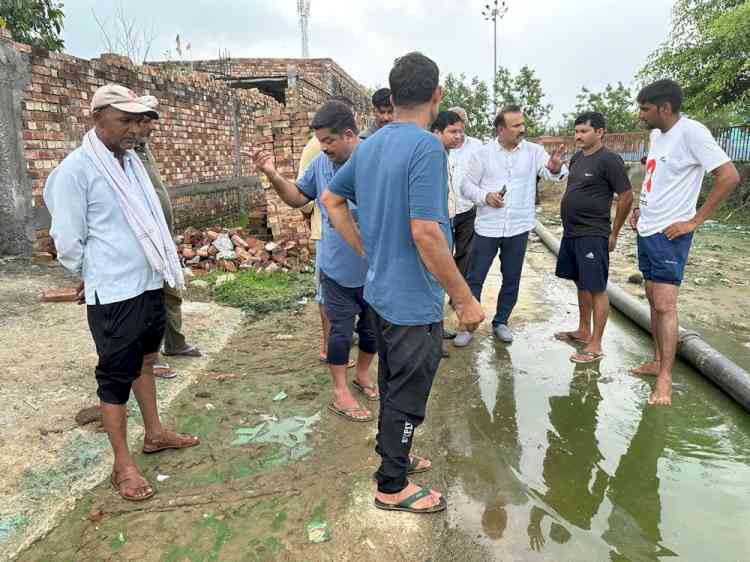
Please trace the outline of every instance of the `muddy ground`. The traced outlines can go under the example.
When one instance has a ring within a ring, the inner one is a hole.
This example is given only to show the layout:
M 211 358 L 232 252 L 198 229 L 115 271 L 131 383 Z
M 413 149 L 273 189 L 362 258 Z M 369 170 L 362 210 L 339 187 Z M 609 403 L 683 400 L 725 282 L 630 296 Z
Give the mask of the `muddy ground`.
M 0 259 L 0 331 L 2 335 L 0 361 L 4 368 L 0 384 L 0 530 L 0 559 L 5 560 L 15 551 L 49 528 L 74 505 L 74 501 L 101 481 L 109 470 L 111 455 L 105 434 L 96 432 L 97 422 L 79 428 L 74 416 L 81 410 L 98 404 L 93 372 L 96 361 L 95 348 L 87 327 L 85 307 L 69 303 L 41 303 L 39 297 L 43 289 L 75 286 L 77 281 L 56 264 L 37 264 L 25 259 Z M 238 310 L 198 301 L 185 303 L 183 311 L 188 338 L 206 352 L 207 357 L 200 359 L 175 359 L 169 362 L 180 373 L 177 379 L 157 382 L 159 402 L 164 408 L 205 369 L 211 357 L 223 349 L 229 336 L 241 322 L 242 316 Z M 131 406 L 130 438 L 137 441 L 142 431 L 134 401 Z
M 57 267 L 12 260 L 0 265 L 0 326 L 3 330 L 2 358 L 7 369 L 0 388 L 0 559 L 7 559 L 27 545 L 17 560 L 380 560 L 487 560 L 486 545 L 459 529 L 454 520 L 473 516 L 459 504 L 446 514 L 428 517 L 383 513 L 372 508 L 375 424 L 353 424 L 326 414 L 329 380 L 328 369 L 317 360 L 318 317 L 312 304 L 300 312 L 275 313 L 255 322 L 242 321 L 238 311 L 206 302 L 186 302 L 185 320 L 188 336 L 208 353 L 206 359 L 174 361 L 183 376 L 176 380 L 159 382 L 160 400 L 170 423 L 180 430 L 200 434 L 204 444 L 194 449 L 138 457 L 137 461 L 159 492 L 155 499 L 139 505 L 122 502 L 105 483 L 111 461 L 105 436 L 75 424 L 74 415 L 83 407 L 96 403 L 93 376 L 95 356 L 83 309 L 71 304 L 39 304 L 38 293 L 42 288 L 75 284 Z M 682 321 L 725 335 L 710 343 L 732 342 L 733 359 L 749 369 L 750 321 L 748 317 L 750 257 L 747 231 L 709 230 L 698 232 L 681 297 Z M 416 452 L 433 458 L 436 469 L 414 478 L 416 482 L 446 491 L 453 476 L 441 468 L 448 453 L 445 429 L 464 406 L 451 400 L 466 368 L 466 357 L 456 351 L 441 367 L 431 399 L 429 420 L 418 431 Z M 514 315 L 514 327 L 537 319 L 545 313 L 539 285 L 551 264 L 543 245 L 534 240 L 530 245 L 520 301 Z M 642 298 L 643 287 L 626 283 L 628 276 L 636 271 L 633 233 L 625 232 L 613 257 L 612 280 Z M 317 545 L 308 541 L 307 525 L 325 521 L 331 531 L 331 540 Z M 554 193 L 544 193 L 540 217 L 554 229 L 557 203 Z M 137 407 L 131 415 L 131 441 L 139 444 Z

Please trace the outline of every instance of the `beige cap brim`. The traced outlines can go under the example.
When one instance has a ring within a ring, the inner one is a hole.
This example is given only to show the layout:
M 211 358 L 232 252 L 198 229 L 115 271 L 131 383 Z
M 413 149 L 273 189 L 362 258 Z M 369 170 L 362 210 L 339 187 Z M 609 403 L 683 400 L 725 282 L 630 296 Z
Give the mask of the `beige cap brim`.
M 121 111 L 134 114 L 155 113 L 153 109 L 143 104 L 136 102 L 123 102 L 119 103 L 114 103 L 109 105 Z

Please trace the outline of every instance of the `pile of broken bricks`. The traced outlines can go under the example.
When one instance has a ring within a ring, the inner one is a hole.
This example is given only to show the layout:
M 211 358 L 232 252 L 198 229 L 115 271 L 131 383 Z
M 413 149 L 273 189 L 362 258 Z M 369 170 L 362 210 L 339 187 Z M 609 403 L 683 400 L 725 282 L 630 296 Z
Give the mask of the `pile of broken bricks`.
M 233 272 L 249 269 L 268 272 L 279 271 L 301 271 L 308 267 L 311 256 L 307 247 L 301 246 L 296 240 L 281 240 L 277 242 L 266 242 L 251 236 L 241 229 L 211 228 L 203 230 L 189 227 L 180 235 L 175 237 L 178 252 L 185 266 L 198 274 L 216 271 Z
M 305 271 L 311 264 L 311 254 L 308 248 L 295 240 L 281 240 L 277 242 L 268 242 L 249 236 L 247 232 L 240 228 L 230 229 L 218 227 L 203 229 L 189 227 L 180 235 L 175 236 L 177 251 L 184 266 L 190 269 L 194 275 L 206 274 L 214 271 L 235 272 L 242 270 L 252 270 L 270 273 L 277 271 Z M 72 302 L 76 300 L 77 288 L 66 288 L 64 289 L 50 289 L 43 291 L 40 299 L 44 302 Z M 49 259 L 55 259 L 51 253 Z

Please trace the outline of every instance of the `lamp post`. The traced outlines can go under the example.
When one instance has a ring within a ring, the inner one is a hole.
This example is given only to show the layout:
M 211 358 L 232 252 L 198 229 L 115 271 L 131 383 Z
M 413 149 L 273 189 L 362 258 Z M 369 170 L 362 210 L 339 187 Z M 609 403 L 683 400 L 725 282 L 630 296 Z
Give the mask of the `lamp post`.
M 502 18 L 506 15 L 508 8 L 506 1 L 494 0 L 493 5 L 487 3 L 481 12 L 486 21 L 492 21 L 494 31 L 493 35 L 494 39 L 493 44 L 493 103 L 496 114 L 497 111 L 497 87 L 496 83 L 497 71 L 497 20 Z

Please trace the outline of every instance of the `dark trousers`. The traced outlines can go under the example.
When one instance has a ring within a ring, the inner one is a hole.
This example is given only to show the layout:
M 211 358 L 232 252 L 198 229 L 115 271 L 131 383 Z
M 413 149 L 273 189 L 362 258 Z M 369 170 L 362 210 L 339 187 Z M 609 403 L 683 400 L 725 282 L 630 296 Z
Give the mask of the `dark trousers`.
M 361 351 L 372 354 L 376 353 L 376 341 L 373 324 L 372 310 L 363 298 L 363 287 L 350 288 L 341 285 L 321 271 L 320 279 L 323 295 L 324 305 L 331 328 L 328 340 L 327 356 L 329 365 L 344 365 L 348 363 L 355 325 L 355 319 L 360 318 L 356 323 L 356 330 L 359 336 L 358 346 Z
M 170 287 L 166 282 L 163 288 L 164 299 L 166 310 L 166 327 L 163 344 L 165 353 L 169 354 L 181 352 L 187 347 L 186 339 L 182 332 L 182 317 L 181 313 L 182 295 L 181 290 Z
M 383 493 L 397 493 L 406 488 L 410 454 L 414 430 L 424 421 L 427 402 L 435 374 L 441 361 L 442 339 L 442 322 L 419 326 L 399 326 L 386 321 L 373 311 L 379 359 L 378 381 L 380 396 L 380 405 L 376 443 L 376 451 L 381 457 L 381 464 L 376 474 L 379 491 Z
M 467 279 L 471 268 L 471 258 L 474 235 L 474 224 L 476 213 L 476 208 L 473 208 L 466 212 L 455 215 L 453 222 L 454 258 L 456 264 L 464 279 Z
M 472 255 L 472 265 L 468 283 L 473 295 L 477 300 L 481 300 L 481 296 L 483 285 L 496 255 L 500 257 L 501 265 L 502 285 L 498 296 L 496 313 L 492 322 L 493 326 L 506 324 L 517 301 L 529 232 L 525 232 L 511 237 L 485 237 L 478 234 L 474 236 Z

